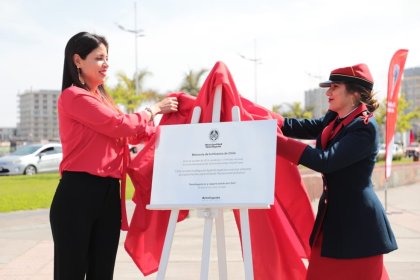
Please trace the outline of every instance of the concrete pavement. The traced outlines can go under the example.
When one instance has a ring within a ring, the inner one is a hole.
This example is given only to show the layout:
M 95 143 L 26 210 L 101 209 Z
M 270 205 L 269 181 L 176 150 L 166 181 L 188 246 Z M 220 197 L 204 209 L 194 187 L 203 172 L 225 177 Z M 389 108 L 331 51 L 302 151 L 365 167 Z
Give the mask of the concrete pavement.
M 41 210 L 27 211 L 0 214 L 0 280 L 22 280 L 26 279 L 37 280 L 52 279 L 53 267 L 53 245 L 48 216 L 50 211 L 42 208 Z M 385 264 L 392 280 L 420 280 L 420 182 L 412 185 L 395 187 L 388 190 L 388 216 L 397 238 L 399 250 L 384 256 Z M 175 280 L 200 279 L 200 264 L 204 219 L 197 217 L 196 211 L 192 211 L 189 219 L 177 225 L 165 280 Z M 228 279 L 244 279 L 243 265 L 238 235 L 232 213 L 229 211 L 224 214 L 228 269 Z M 120 247 L 118 253 L 114 279 L 118 280 L 139 279 L 156 279 L 156 273 L 148 277 L 143 277 L 123 248 L 125 237 L 123 232 L 120 241 Z M 213 238 L 211 246 L 211 254 L 209 279 L 218 279 L 216 242 L 213 231 Z M 384 191 L 377 191 L 379 198 L 384 202 Z M 132 212 L 133 206 L 130 201 L 128 210 Z M 312 205 L 316 206 L 316 200 Z

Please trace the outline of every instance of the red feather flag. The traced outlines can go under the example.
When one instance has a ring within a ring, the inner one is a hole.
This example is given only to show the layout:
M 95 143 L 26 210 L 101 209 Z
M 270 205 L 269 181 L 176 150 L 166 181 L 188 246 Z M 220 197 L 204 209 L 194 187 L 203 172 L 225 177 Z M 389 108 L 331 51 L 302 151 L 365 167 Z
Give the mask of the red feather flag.
M 399 49 L 394 55 L 391 60 L 389 68 L 388 77 L 388 87 L 386 109 L 386 121 L 385 154 L 385 178 L 388 179 L 391 174 L 391 170 L 395 128 L 398 110 L 398 99 L 400 84 L 402 76 L 404 69 L 406 58 L 408 54 L 408 50 L 404 49 Z

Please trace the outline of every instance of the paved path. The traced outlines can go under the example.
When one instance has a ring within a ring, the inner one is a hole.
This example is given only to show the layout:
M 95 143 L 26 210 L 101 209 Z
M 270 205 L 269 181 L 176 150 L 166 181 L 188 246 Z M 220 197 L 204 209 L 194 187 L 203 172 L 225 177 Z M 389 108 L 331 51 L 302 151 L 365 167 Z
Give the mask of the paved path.
M 53 246 L 48 216 L 49 210 L 26 211 L 0 214 L 0 280 L 37 280 L 52 279 L 53 263 Z M 392 280 L 420 280 L 420 183 L 412 185 L 397 187 L 388 190 L 388 216 L 397 238 L 399 250 L 385 256 L 385 263 Z M 193 210 L 189 219 L 177 225 L 169 263 L 166 276 L 167 280 L 178 280 L 199 279 L 200 271 L 201 247 L 203 228 L 203 219 L 198 217 Z M 243 265 L 238 235 L 231 211 L 225 213 L 225 227 L 228 267 L 228 279 L 244 279 Z M 143 277 L 124 250 L 123 245 L 125 238 L 124 233 L 121 238 L 114 279 L 118 280 L 139 279 L 155 279 L 156 273 L 148 277 Z M 209 279 L 218 279 L 217 268 L 216 241 L 213 233 Z M 379 191 L 378 196 L 384 202 L 384 191 Z M 133 210 L 133 205 L 129 203 L 129 211 Z

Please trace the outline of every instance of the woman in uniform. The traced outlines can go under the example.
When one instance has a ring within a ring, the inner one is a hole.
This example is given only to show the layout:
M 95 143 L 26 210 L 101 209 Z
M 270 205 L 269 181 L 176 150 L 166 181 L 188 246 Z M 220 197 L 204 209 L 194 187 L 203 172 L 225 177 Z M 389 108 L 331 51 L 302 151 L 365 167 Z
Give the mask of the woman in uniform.
M 284 135 L 278 138 L 277 153 L 295 164 L 301 164 L 322 174 L 323 182 L 323 191 L 319 203 L 317 215 L 310 239 L 312 250 L 306 278 L 311 280 L 344 279 L 389 279 L 383 265 L 383 255 L 397 249 L 396 241 L 384 210 L 374 191 L 371 179 L 378 147 L 378 128 L 373 113 L 379 106 L 372 93 L 374 81 L 366 64 L 359 64 L 336 69 L 331 72 L 329 80 L 319 85 L 328 88 L 326 94 L 330 108 L 324 117 L 317 119 L 305 119 L 285 118 L 278 123 Z M 316 147 L 314 148 L 291 138 L 306 139 L 316 139 Z

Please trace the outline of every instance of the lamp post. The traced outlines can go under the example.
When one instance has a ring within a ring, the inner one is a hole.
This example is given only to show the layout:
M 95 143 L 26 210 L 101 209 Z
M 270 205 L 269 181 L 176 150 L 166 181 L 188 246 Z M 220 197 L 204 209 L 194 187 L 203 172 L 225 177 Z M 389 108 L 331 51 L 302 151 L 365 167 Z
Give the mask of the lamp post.
M 316 79 L 321 83 L 323 79 L 323 77 L 319 75 L 315 75 L 309 72 L 305 72 L 306 75 L 312 78 Z
M 135 85 L 135 92 L 137 96 L 139 94 L 138 89 L 139 91 L 138 79 L 137 74 L 138 76 L 138 50 L 137 46 L 138 46 L 137 38 L 139 37 L 143 37 L 145 36 L 142 29 L 137 29 L 137 6 L 135 1 L 134 3 L 134 29 L 128 29 L 123 26 L 119 24 L 116 24 L 118 28 L 124 31 L 135 34 L 134 35 L 134 41 L 135 61 L 135 69 L 134 73 Z
M 241 54 L 238 54 L 240 57 L 246 60 L 250 61 L 254 63 L 254 100 L 256 104 L 257 102 L 257 95 L 258 97 L 257 90 L 257 65 L 262 63 L 260 58 L 257 58 L 257 43 L 255 38 L 254 40 L 254 56 L 253 58 L 249 58 Z

